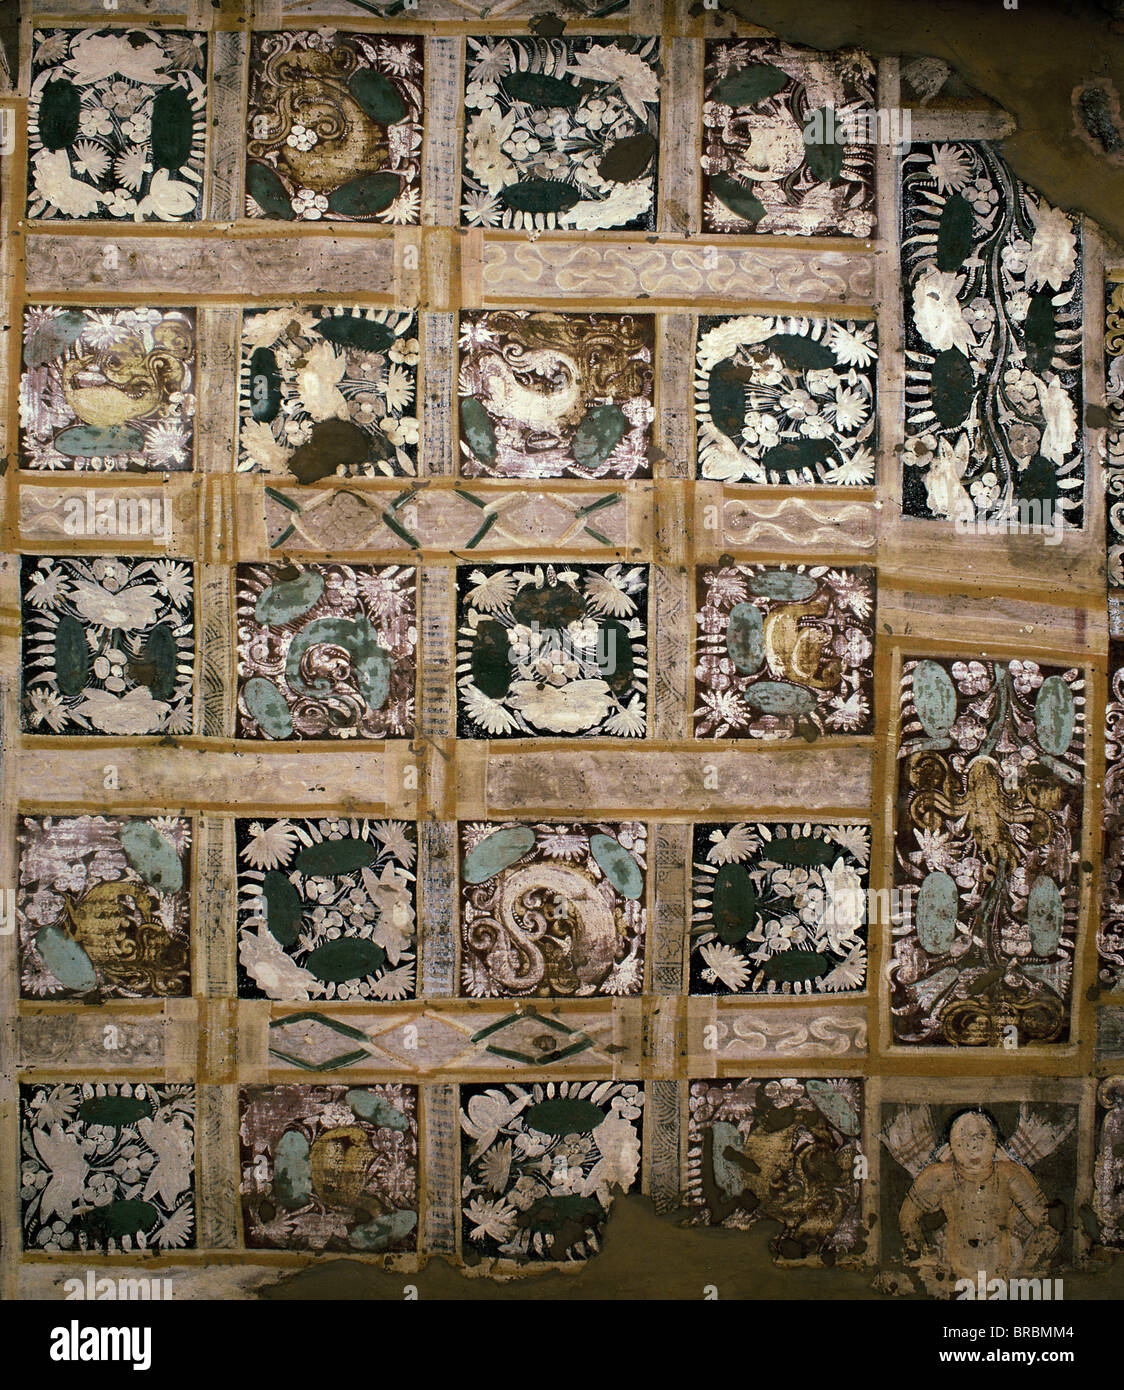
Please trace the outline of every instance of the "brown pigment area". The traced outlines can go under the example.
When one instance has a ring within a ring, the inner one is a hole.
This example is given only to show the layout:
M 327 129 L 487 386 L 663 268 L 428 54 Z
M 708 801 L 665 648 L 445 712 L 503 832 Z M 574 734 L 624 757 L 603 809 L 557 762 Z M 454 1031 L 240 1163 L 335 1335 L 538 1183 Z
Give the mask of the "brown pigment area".
M 1060 208 L 1086 213 L 1124 247 L 1124 167 L 1097 153 L 1077 134 L 1073 104 L 1074 89 L 1106 78 L 1124 95 L 1124 5 L 1114 21 L 1109 0 L 1018 0 L 1018 10 L 1005 10 L 1003 0 L 833 0 L 800 0 L 720 0 L 720 13 L 768 28 L 784 39 L 823 50 L 855 45 L 876 56 L 932 57 L 947 63 L 960 79 L 1007 111 L 1018 127 L 1001 146 L 1015 173 Z M 731 24 L 714 27 L 731 33 Z
M 650 1199 L 634 1195 L 616 1198 L 604 1233 L 601 1253 L 572 1272 L 533 1273 L 504 1282 L 477 1275 L 465 1275 L 440 1256 L 431 1257 L 424 1271 L 407 1274 L 386 1272 L 376 1266 L 344 1259 L 313 1264 L 258 1290 L 257 1297 L 267 1300 L 402 1300 L 406 1285 L 415 1286 L 419 1300 L 497 1301 L 704 1300 L 711 1285 L 721 1300 L 886 1300 L 902 1296 L 878 1292 L 873 1286 L 875 1272 L 828 1268 L 777 1268 L 769 1254 L 769 1242 L 779 1229 L 776 1223 L 763 1219 L 747 1231 L 682 1226 L 683 1213 L 656 1214 Z M 1051 1271 L 1051 1277 L 1062 1277 L 1066 1300 L 1124 1298 L 1124 1258 L 1105 1257 L 1104 1266 L 1087 1272 Z

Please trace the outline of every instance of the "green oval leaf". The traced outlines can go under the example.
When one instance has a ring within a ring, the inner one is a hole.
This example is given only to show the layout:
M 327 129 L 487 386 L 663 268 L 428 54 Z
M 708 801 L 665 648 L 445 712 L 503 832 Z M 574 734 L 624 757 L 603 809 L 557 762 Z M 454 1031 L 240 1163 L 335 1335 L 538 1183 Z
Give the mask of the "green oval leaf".
M 711 191 L 725 206 L 737 216 L 754 225 L 765 216 L 766 209 L 749 186 L 726 174 L 716 174 L 711 177 L 710 184 Z
M 764 662 L 764 646 L 763 615 L 756 605 L 742 602 L 734 606 L 728 617 L 725 637 L 727 651 L 738 673 L 744 675 L 756 674 Z
M 311 952 L 305 960 L 305 968 L 321 982 L 338 984 L 372 975 L 382 967 L 386 959 L 384 950 L 368 938 L 340 937 L 326 942 Z
M 616 141 L 603 155 L 597 166 L 600 177 L 608 182 L 623 183 L 632 182 L 644 174 L 658 150 L 658 141 L 649 132 L 642 132 Z
M 188 161 L 192 149 L 193 139 L 194 111 L 187 92 L 181 87 L 171 86 L 158 91 L 153 100 L 150 139 L 154 168 L 176 171 Z
M 817 181 L 827 184 L 833 183 L 840 177 L 843 162 L 844 144 L 840 138 L 825 138 L 821 141 L 805 141 L 805 157 L 809 170 Z M 805 121 L 809 123 L 818 121 L 818 128 L 834 137 L 840 135 L 832 108 L 820 108 L 809 113 Z
M 112 457 L 130 453 L 141 453 L 144 447 L 144 436 L 137 428 L 124 424 L 104 427 L 89 425 L 76 425 L 60 431 L 54 440 L 54 446 L 57 451 L 69 457 Z
M 291 712 L 279 687 L 268 678 L 255 676 L 248 681 L 244 689 L 244 698 L 248 712 L 270 739 L 285 739 L 291 736 L 293 729 Z
M 79 1105 L 78 1118 L 88 1123 L 117 1128 L 121 1128 L 153 1115 L 153 1105 L 146 1097 L 118 1095 L 90 1096 Z
M 582 100 L 582 89 L 573 83 L 541 73 L 521 71 L 507 73 L 501 80 L 501 87 L 509 100 L 543 108 L 575 108 Z
M 1030 370 L 1039 375 L 1051 367 L 1057 346 L 1057 332 L 1051 294 L 1047 289 L 1031 295 L 1030 305 L 1024 323 L 1024 345 L 1027 355 L 1027 365 Z
M 111 1240 L 120 1242 L 126 1237 L 134 1238 L 142 1233 L 147 1235 L 156 1225 L 160 1218 L 159 1210 L 151 1203 L 138 1199 L 124 1199 L 111 1202 L 101 1207 L 96 1207 L 84 1213 L 80 1220 L 92 1243 L 104 1245 Z
M 507 694 L 513 675 L 510 653 L 510 645 L 507 628 L 492 619 L 484 619 L 477 626 L 470 662 L 473 683 L 488 698 L 498 700 Z
M 293 946 L 299 938 L 303 912 L 303 903 L 299 892 L 284 872 L 272 868 L 265 874 L 262 887 L 262 897 L 266 926 L 275 939 L 284 947 Z
M 348 836 L 337 839 L 326 839 L 303 848 L 296 857 L 293 867 L 304 876 L 338 876 L 372 864 L 378 853 L 378 843 L 359 837 Z
M 1062 936 L 1064 917 L 1064 905 L 1060 891 L 1052 879 L 1045 875 L 1040 875 L 1034 882 L 1028 895 L 1027 916 L 1032 951 L 1039 957 L 1051 957 L 1057 952 Z
M 836 366 L 836 357 L 827 345 L 808 336 L 800 334 L 774 334 L 765 340 L 763 346 L 780 357 L 784 365 L 794 370 L 827 370 Z
M 740 943 L 756 925 L 757 895 L 755 887 L 745 868 L 738 864 L 724 864 L 715 875 L 711 910 L 712 920 L 719 939 L 730 946 Z
M 642 896 L 644 887 L 643 873 L 635 859 L 614 837 L 598 832 L 590 837 L 590 853 L 616 891 L 629 900 L 637 900 Z
M 30 368 L 38 367 L 60 356 L 79 339 L 86 326 L 86 318 L 83 313 L 73 310 L 66 310 L 55 315 L 43 318 L 26 335 L 23 350 L 24 364 Z
M 537 178 L 520 180 L 501 189 L 498 196 L 502 206 L 508 209 L 536 214 L 559 213 L 567 211 L 577 204 L 581 197 L 579 190 L 572 185 L 563 181 Z
M 262 625 L 279 626 L 292 621 L 306 613 L 318 602 L 324 591 L 325 582 L 321 572 L 309 569 L 294 579 L 281 580 L 266 589 L 259 597 L 255 606 L 255 620 Z
M 143 670 L 139 672 L 140 682 L 148 687 L 156 700 L 170 701 L 174 693 L 177 677 L 178 651 L 174 629 L 170 623 L 162 622 L 155 625 L 146 638 L 143 656 Z M 130 663 L 131 672 L 134 664 Z
M 306 1135 L 300 1131 L 291 1129 L 282 1134 L 275 1147 L 273 1157 L 273 1192 L 279 1204 L 288 1210 L 296 1210 L 308 1204 L 314 1198 L 311 1171 L 310 1144 Z
M 60 694 L 69 697 L 80 696 L 88 683 L 90 669 L 90 651 L 84 626 L 73 615 L 61 613 L 55 630 L 54 653 L 56 681 Z
M 857 1135 L 861 1128 L 861 1117 L 859 1111 L 848 1100 L 845 1095 L 834 1089 L 830 1082 L 813 1077 L 805 1083 L 806 1090 L 815 1105 L 834 1127 L 844 1134 L 851 1136 Z
M 253 160 L 247 162 L 246 177 L 246 191 L 266 217 L 287 221 L 295 219 L 296 215 L 284 184 L 277 174 L 269 165 Z
M 386 171 L 363 175 L 336 188 L 328 197 L 328 208 L 334 213 L 349 217 L 364 217 L 373 216 L 387 208 L 399 194 L 401 187 L 401 178 L 397 175 Z
M 974 213 L 970 203 L 959 193 L 953 193 L 946 202 L 941 214 L 937 236 L 936 264 L 939 271 L 950 272 L 957 270 L 969 256 L 972 249 Z
M 287 461 L 287 467 L 299 483 L 307 484 L 333 475 L 339 467 L 366 462 L 371 451 L 371 438 L 362 428 L 349 420 L 332 418 L 314 423 L 308 440 L 297 448 Z
M 927 875 L 921 886 L 916 903 L 916 923 L 918 939 L 923 949 L 930 955 L 943 955 L 949 951 L 957 935 L 958 895 L 956 882 L 944 871 L 933 871 Z
M 816 696 L 813 690 L 786 681 L 762 681 L 748 687 L 743 697 L 750 706 L 765 714 L 794 716 L 809 713 L 816 705 Z
M 1076 721 L 1076 708 L 1071 690 L 1062 677 L 1054 675 L 1045 679 L 1035 701 L 1034 719 L 1038 742 L 1047 753 L 1058 756 L 1064 753 L 1072 740 Z
M 748 586 L 751 592 L 760 596 L 785 602 L 801 602 L 813 597 L 817 590 L 817 581 L 811 576 L 800 572 L 774 569 L 768 569 L 749 577 Z
M 183 867 L 173 844 L 152 825 L 144 821 L 131 821 L 121 828 L 119 839 L 128 862 L 144 882 L 159 892 L 172 893 L 180 891 L 183 886 Z
M 918 663 L 913 672 L 912 683 L 914 705 L 919 719 L 927 734 L 932 738 L 939 739 L 947 736 L 957 714 L 957 701 L 956 690 L 951 678 L 943 667 L 932 661 L 925 660 Z
M 370 352 L 385 351 L 397 339 L 394 331 L 385 323 L 354 314 L 325 315 L 314 326 L 317 332 L 325 339 L 338 345 Z
M 597 663 L 601 674 L 618 698 L 630 688 L 635 667 L 635 660 L 632 640 L 625 625 L 615 619 L 608 619 L 600 625 L 604 635 L 603 649 L 599 643 L 597 654 Z
M 36 948 L 51 975 L 69 990 L 85 994 L 95 989 L 98 981 L 96 969 L 82 946 L 57 926 L 49 924 L 39 930 L 35 938 Z
M 417 1215 L 414 1211 L 402 1209 L 388 1213 L 350 1231 L 348 1238 L 351 1247 L 369 1252 L 377 1252 L 408 1236 L 417 1224 Z
M 275 354 L 271 348 L 259 347 L 252 352 L 249 363 L 250 383 L 250 407 L 252 420 L 268 422 L 276 419 L 281 407 L 281 375 Z
M 735 375 L 737 368 L 733 359 L 727 358 L 717 364 L 711 369 L 708 379 L 708 408 L 711 420 L 715 427 L 729 438 L 735 439 L 743 428 L 746 410 L 745 382 L 740 376 Z
M 483 883 L 518 861 L 535 845 L 534 830 L 530 826 L 518 825 L 501 828 L 493 832 L 478 843 L 464 855 L 461 868 L 462 881 L 469 884 Z
M 526 1109 L 523 1114 L 524 1122 L 531 1128 L 541 1133 L 556 1136 L 590 1133 L 602 1123 L 606 1117 L 603 1111 L 593 1103 L 577 1098 L 560 1098 L 542 1101 Z
M 825 973 L 831 963 L 826 955 L 816 952 L 791 949 L 780 952 L 769 959 L 763 967 L 763 972 L 767 979 L 783 982 L 815 981 Z
M 461 400 L 459 410 L 460 414 L 461 436 L 473 454 L 482 462 L 489 465 L 494 463 L 497 451 L 494 425 L 485 407 L 477 398 L 469 396 Z
M 57 151 L 69 147 L 78 135 L 81 106 L 81 96 L 78 87 L 66 79 L 55 78 L 46 83 L 40 95 L 38 111 L 38 130 L 41 143 L 48 151 Z
M 957 349 L 951 348 L 937 354 L 934 360 L 931 374 L 933 410 L 941 424 L 949 428 L 959 426 L 966 418 L 971 410 L 975 386 L 974 373 L 967 357 Z
M 579 424 L 572 439 L 572 450 L 576 463 L 587 468 L 597 468 L 609 458 L 629 430 L 629 422 L 623 411 L 616 405 L 602 404 L 590 409 Z
M 783 90 L 792 80 L 789 75 L 775 66 L 767 63 L 758 63 L 733 70 L 717 82 L 710 92 L 710 99 L 732 106 L 750 107 Z
M 393 125 L 403 120 L 408 112 L 408 107 L 401 93 L 390 78 L 369 68 L 361 68 L 352 75 L 348 84 L 350 93 L 368 117 L 380 125 Z
M 380 1097 L 374 1092 L 364 1088 L 356 1088 L 348 1091 L 345 1097 L 346 1102 L 356 1115 L 382 1128 L 388 1128 L 398 1131 L 405 1131 L 409 1129 L 410 1122 L 408 1116 L 388 1101 Z
M 760 857 L 764 860 L 786 865 L 815 866 L 831 864 L 840 855 L 840 847 L 832 842 L 812 836 L 795 836 L 784 838 L 778 836 L 762 848 Z

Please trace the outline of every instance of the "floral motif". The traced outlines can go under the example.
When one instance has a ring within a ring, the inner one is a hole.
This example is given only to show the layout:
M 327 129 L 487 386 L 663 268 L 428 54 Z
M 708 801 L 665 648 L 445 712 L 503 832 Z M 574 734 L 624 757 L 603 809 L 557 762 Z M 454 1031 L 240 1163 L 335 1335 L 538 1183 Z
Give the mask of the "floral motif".
M 707 232 L 870 236 L 874 226 L 874 136 L 871 131 L 875 68 L 869 58 L 855 49 L 826 54 L 767 39 L 722 39 L 707 42 L 703 123 L 703 230 Z
M 659 42 L 656 38 L 469 39 L 466 72 L 462 224 L 486 227 L 593 230 L 655 228 L 656 165 L 658 160 Z
M 393 820 L 295 820 L 285 818 L 266 821 L 237 820 L 239 992 L 243 996 L 295 1001 L 408 998 L 414 996 L 416 955 L 415 861 L 417 831 L 412 823 Z
M 1097 1095 L 1096 1138 L 1093 1209 L 1100 1224 L 1098 1244 L 1107 1249 L 1124 1249 L 1124 1076 L 1107 1077 L 1099 1083 Z
M 1041 666 L 1035 661 L 925 660 L 903 663 L 894 880 L 910 905 L 895 936 L 890 1002 L 894 1040 L 902 1044 L 999 1046 L 1013 1027 L 1020 1043 L 1061 1043 L 1067 1040 L 1078 905 L 1084 747 L 1084 680 L 1079 670 Z
M 77 1084 L 21 1084 L 21 1205 L 24 1250 L 48 1253 L 75 1252 L 123 1253 L 148 1249 L 172 1250 L 194 1246 L 194 1090 L 191 1086 L 100 1082 Z
M 694 887 L 690 969 L 692 994 L 760 993 L 781 994 L 833 993 L 860 990 L 866 982 L 867 894 L 870 828 L 857 824 L 696 824 L 694 831 Z
M 243 1087 L 240 1098 L 241 1195 L 246 1244 L 248 1248 L 387 1253 L 416 1250 L 418 1219 L 418 1087 L 409 1085 L 382 1084 L 360 1087 L 300 1085 L 264 1085 Z
M 1109 280 L 1106 284 L 1105 357 L 1105 391 L 1108 422 L 1105 438 L 1106 537 L 1108 556 L 1108 581 L 1110 586 L 1124 587 L 1124 283 Z
M 641 738 L 646 733 L 647 661 L 646 647 L 647 567 L 622 565 L 549 566 L 529 568 L 487 567 L 460 570 L 458 649 L 459 728 L 462 738 L 559 736 Z
M 22 816 L 18 820 L 19 861 L 17 899 L 20 927 L 21 996 L 57 1000 L 184 996 L 190 993 L 189 949 L 190 943 L 189 890 L 191 823 L 178 817 Z
M 402 225 L 419 223 L 422 130 L 423 41 L 417 37 L 308 30 L 252 34 L 250 42 L 250 80 L 246 206 L 247 216 L 286 220 L 377 221 Z
M 1014 177 L 1000 155 L 985 142 L 958 142 L 954 145 L 914 144 L 903 160 L 903 273 L 906 321 L 906 446 L 904 454 L 903 511 L 924 518 L 988 518 L 1023 525 L 1082 524 L 1084 475 L 1081 380 L 1082 302 L 1079 233 L 1073 220 Z
M 698 435 L 698 477 L 723 481 L 783 485 L 869 486 L 874 483 L 877 451 L 875 392 L 877 347 L 875 322 L 764 316 L 699 317 L 694 400 Z
M 195 412 L 195 311 L 160 308 L 90 309 L 37 306 L 25 310 L 20 391 L 20 464 L 32 470 L 148 470 L 181 471 L 191 470 Z
M 628 1192 L 639 1176 L 641 1148 L 640 1118 L 645 1096 L 638 1085 L 591 1081 L 493 1087 L 461 1086 L 462 1174 L 462 1231 L 466 1254 L 521 1262 L 581 1260 L 597 1253 L 615 1192 Z
M 865 1243 L 858 1161 L 862 1151 L 863 1081 L 858 1078 L 693 1080 L 689 1086 L 688 1199 L 692 1225 L 719 1225 L 744 1231 L 761 1219 L 779 1223 L 781 1229 L 769 1239 L 769 1249 L 777 1264 L 833 1265 L 859 1256 Z
M 39 30 L 34 34 L 29 104 L 29 217 L 48 219 L 129 219 L 135 221 L 193 221 L 201 217 L 206 129 L 207 37 L 201 33 L 167 30 L 88 30 Z
M 1102 816 L 1103 838 L 1100 921 L 1098 930 L 1099 982 L 1104 989 L 1114 989 L 1124 985 L 1124 760 L 1121 755 L 1124 742 L 1124 641 L 1112 639 L 1109 648 L 1109 673 L 1110 685 L 1105 717 L 1105 756 L 1106 762 Z
M 645 884 L 647 827 L 640 821 L 616 823 L 474 823 L 461 826 L 461 928 L 463 989 L 472 996 L 551 996 L 639 995 L 643 989 L 643 949 L 646 930 Z
M 467 311 L 461 314 L 460 358 L 461 474 L 466 476 L 616 478 L 651 476 L 649 451 L 654 410 L 654 321 L 650 315 L 564 314 L 521 310 Z
M 24 732 L 115 736 L 190 733 L 192 726 L 194 647 L 193 569 L 190 563 L 150 558 L 25 556 L 22 561 L 23 629 L 23 726 Z
M 306 483 L 328 476 L 416 475 L 419 431 L 417 392 L 418 333 L 416 312 L 302 305 L 264 310 L 247 310 L 243 316 L 239 406 L 239 469 L 277 474 Z
M 868 734 L 873 731 L 873 666 L 875 599 L 875 572 L 867 567 L 787 566 L 739 563 L 712 568 L 700 566 L 697 579 L 696 702 L 697 735 L 718 738 L 789 738 L 804 736 Z
M 380 567 L 324 564 L 268 566 L 255 564 L 237 567 L 237 610 L 239 673 L 237 736 L 256 739 L 363 738 L 409 737 L 414 729 L 416 626 L 416 571 L 410 567 Z

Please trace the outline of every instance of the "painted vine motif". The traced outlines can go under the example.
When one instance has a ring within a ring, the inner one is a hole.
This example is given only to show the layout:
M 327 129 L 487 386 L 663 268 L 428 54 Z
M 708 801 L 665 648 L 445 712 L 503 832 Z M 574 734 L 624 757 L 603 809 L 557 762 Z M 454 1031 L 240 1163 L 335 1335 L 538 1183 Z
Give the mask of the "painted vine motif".
M 1124 283 L 1108 279 L 1105 286 L 1106 304 L 1105 339 L 1105 390 L 1108 425 L 1106 432 L 1105 478 L 1106 500 L 1106 539 L 1108 555 L 1108 585 L 1119 587 L 1124 586 Z
M 23 609 L 23 726 L 24 732 L 75 735 L 190 734 L 192 727 L 194 656 L 193 570 L 190 563 L 153 558 L 24 556 L 21 569 Z
M 49 1000 L 80 999 L 93 1005 L 112 998 L 161 998 L 191 994 L 189 905 L 191 822 L 182 817 L 20 816 L 17 822 L 21 996 Z
M 25 310 L 20 388 L 20 466 L 37 471 L 72 470 L 184 471 L 192 468 L 195 412 L 195 310 L 162 308 L 92 309 L 38 305 Z
M 298 305 L 273 309 L 247 310 L 243 314 L 239 398 L 239 468 L 284 476 L 306 484 L 328 477 L 416 475 L 419 433 L 417 370 L 419 351 L 417 311 Z
M 1124 1249 L 1124 1077 L 1114 1075 L 1099 1082 L 1097 1096 L 1096 1133 L 1093 1191 L 1093 1210 L 1099 1223 L 1097 1244 L 1110 1249 Z
M 336 818 L 317 820 L 282 818 L 266 821 L 237 820 L 239 995 L 293 1001 L 320 1000 L 402 999 L 414 995 L 417 942 L 415 865 L 417 850 L 416 826 L 404 821 Z
M 207 36 L 202 33 L 170 30 L 90 29 L 35 31 L 28 107 L 29 217 L 70 220 L 194 221 L 202 215 L 207 99 Z
M 240 1098 L 241 1196 L 246 1246 L 251 1249 L 281 1249 L 337 1252 L 390 1253 L 417 1249 L 418 1205 L 418 1087 L 399 1083 L 364 1086 L 266 1085 L 243 1087 Z
M 419 223 L 422 131 L 423 41 L 418 37 L 303 30 L 251 34 L 247 159 L 245 182 L 247 216 L 291 221 L 369 221 L 405 225 Z
M 640 1176 L 642 1091 L 636 1084 L 590 1081 L 460 1088 L 463 1255 L 471 1263 L 487 1258 L 520 1262 L 568 1262 L 596 1255 L 615 1193 L 630 1191 Z
M 241 565 L 237 570 L 238 677 L 237 737 L 276 740 L 408 737 L 414 730 L 416 646 L 416 570 L 411 567 L 378 567 L 327 563 L 298 566 Z
M 470 996 L 584 997 L 640 994 L 643 989 L 643 951 L 647 922 L 645 899 L 647 827 L 642 822 L 468 823 L 460 828 L 462 986 Z
M 986 518 L 1022 525 L 1082 524 L 1084 473 L 1081 372 L 1082 288 L 1080 233 L 1073 219 L 1014 177 L 1004 159 L 986 141 L 912 145 L 903 160 L 902 268 L 905 293 L 906 443 L 903 455 L 903 511 L 922 518 Z
M 777 486 L 870 486 L 875 480 L 877 448 L 876 388 L 877 330 L 874 321 L 749 316 L 733 317 L 699 316 L 695 374 L 695 402 L 699 478 Z
M 153 1249 L 167 1251 L 195 1246 L 194 1155 L 195 1092 L 190 1085 L 102 1082 L 77 1084 L 21 1084 L 21 1207 L 24 1250 L 49 1253 L 90 1251 L 117 1254 Z
M 1124 744 L 1124 641 L 1114 637 L 1109 644 L 1109 689 L 1105 717 L 1105 777 L 1102 808 L 1102 837 L 1101 910 L 1098 931 L 1098 982 L 1105 990 L 1124 986 L 1124 760 L 1121 755 Z
M 897 1043 L 966 1046 L 1064 1042 L 1069 1038 L 1084 773 L 1084 680 L 1082 672 L 1025 661 L 927 659 L 903 663 L 894 882 L 910 904 L 895 934 L 890 1000 L 893 1036 Z
M 697 737 L 782 739 L 844 734 L 870 734 L 873 730 L 873 667 L 875 600 L 875 572 L 868 567 L 784 566 L 744 563 L 697 569 L 696 687 Z
M 458 681 L 458 728 L 464 738 L 562 736 L 641 738 L 647 729 L 647 567 L 642 565 L 547 565 L 522 568 L 495 566 L 459 570 Z
M 953 1297 L 957 1279 L 968 1279 L 975 1287 L 982 1269 L 986 1280 L 1044 1273 L 1057 1263 L 1069 1237 L 1075 1178 L 1076 1107 L 1047 1101 L 988 1101 L 978 1105 L 914 1104 L 883 1105 L 881 1139 L 888 1153 L 881 1170 L 880 1191 L 884 1262 L 899 1261 L 916 1273 L 922 1291 L 937 1297 Z
M 819 994 L 862 990 L 867 978 L 867 925 L 866 896 L 870 850 L 870 827 L 856 823 L 698 823 L 694 828 L 694 888 L 690 948 L 690 993 L 695 994 Z
M 720 39 L 707 41 L 703 119 L 703 232 L 870 236 L 874 226 L 874 144 L 864 136 L 874 101 L 875 70 L 870 58 L 855 49 L 826 54 L 785 44 L 773 39 Z
M 551 230 L 653 229 L 655 225 L 659 122 L 659 40 L 655 38 L 496 38 L 467 38 L 462 224 L 471 226 Z
M 645 477 L 651 474 L 649 452 L 654 411 L 654 318 L 644 314 L 565 314 L 519 310 L 463 311 L 460 318 L 460 471 L 463 476 L 613 478 Z
M 867 1242 L 862 1217 L 859 1155 L 862 1151 L 863 1081 L 859 1078 L 692 1080 L 689 1090 L 689 1123 L 687 1141 L 687 1198 L 691 1225 L 718 1225 L 745 1231 L 762 1218 L 780 1225 L 768 1243 L 777 1264 L 833 1265 L 858 1259 Z

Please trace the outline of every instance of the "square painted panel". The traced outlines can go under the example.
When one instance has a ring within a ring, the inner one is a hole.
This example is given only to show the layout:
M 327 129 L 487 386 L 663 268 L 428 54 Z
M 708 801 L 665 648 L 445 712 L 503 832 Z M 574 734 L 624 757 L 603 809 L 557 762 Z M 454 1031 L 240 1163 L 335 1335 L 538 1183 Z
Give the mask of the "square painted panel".
M 240 1091 L 241 1197 L 245 1241 L 247 1248 L 379 1253 L 416 1250 L 418 1234 L 418 1087 L 397 1084 L 348 1087 L 341 1085 L 254 1085 Z
M 1082 670 L 1024 660 L 905 659 L 901 679 L 894 883 L 903 900 L 903 926 L 896 930 L 890 980 L 890 1006 L 894 1042 L 909 1045 L 984 1047 L 1063 1043 L 1068 1040 L 1081 884 L 1079 870 L 1084 782 L 1085 680 Z
M 859 1078 L 701 1079 L 690 1083 L 687 1142 L 688 1204 L 692 1223 L 746 1230 L 762 1218 L 780 1227 L 769 1238 L 769 1251 L 778 1264 L 832 1265 L 858 1257 L 865 1245 L 859 1172 L 862 1151 L 863 1081 Z
M 340 220 L 415 225 L 420 221 L 423 76 L 423 40 L 418 37 L 311 30 L 254 33 L 250 40 L 250 77 L 245 187 L 247 216 L 290 221 Z
M 237 737 L 281 740 L 409 737 L 413 733 L 416 666 L 416 571 L 411 567 L 379 567 L 327 563 L 296 566 L 243 565 L 237 568 L 238 677 Z
M 830 54 L 792 46 L 770 38 L 708 40 L 706 47 L 705 92 L 703 112 L 703 231 L 710 232 L 869 237 L 873 231 L 875 146 L 870 129 L 875 99 L 875 68 L 868 56 L 853 49 Z
M 575 997 L 642 994 L 646 928 L 647 827 L 641 821 L 522 823 L 508 822 L 465 823 L 460 829 L 460 922 L 462 991 L 474 997 Z
M 694 866 L 690 961 L 691 994 L 772 995 L 830 994 L 859 991 L 865 986 L 867 969 L 867 894 L 871 840 L 869 827 L 860 823 L 698 823 L 694 828 Z
M 207 35 L 173 30 L 85 28 L 34 32 L 28 114 L 28 216 L 38 219 L 149 222 L 189 222 L 202 218 L 207 105 Z
M 24 1250 L 53 1254 L 87 1252 L 120 1255 L 148 1250 L 164 1253 L 195 1246 L 194 1150 L 195 1090 L 186 1085 L 98 1081 L 69 1084 L 24 1084 L 20 1086 L 21 1150 L 21 1211 Z
M 195 650 L 193 565 L 175 560 L 114 555 L 110 557 L 24 556 L 21 563 L 23 650 L 22 729 L 27 733 L 113 736 L 191 733 Z
M 20 466 L 31 470 L 184 471 L 192 469 L 196 407 L 196 321 L 194 309 L 36 306 L 25 309 L 20 386 Z
M 178 997 L 190 995 L 190 876 L 191 822 L 184 817 L 77 816 L 19 816 L 17 824 L 21 997 L 54 1001 L 81 999 L 95 1005 L 103 1000 Z
M 1124 985 L 1124 746 L 1124 641 L 1112 637 L 1109 646 L 1109 686 L 1105 717 L 1105 775 L 1102 809 L 1102 862 L 1100 915 L 1098 927 L 1098 982 L 1104 989 L 1111 990 Z
M 776 486 L 872 486 L 875 480 L 877 449 L 876 383 L 877 365 L 877 330 L 874 321 L 753 315 L 737 317 L 699 317 L 695 373 L 695 405 L 699 478 Z
M 402 820 L 334 819 L 237 820 L 239 994 L 243 997 L 294 1001 L 396 999 L 414 996 L 417 946 L 415 865 L 417 854 L 416 826 Z
M 911 1266 L 928 1295 L 948 1299 L 958 1279 L 976 1286 L 981 1265 L 987 1278 L 1002 1280 L 1031 1273 L 1040 1278 L 1069 1264 L 1073 1241 L 1072 1218 L 1077 1165 L 1077 1106 L 1053 1100 L 1049 1081 L 1039 1080 L 1031 1100 L 1000 1100 L 983 1084 L 972 1102 L 935 1098 L 913 1103 L 884 1103 L 881 1108 L 879 1191 L 882 1262 Z M 980 1183 L 984 1180 L 989 1200 L 979 1201 Z
M 1080 230 L 1074 218 L 1049 204 L 1014 175 L 995 147 L 983 141 L 911 145 L 902 162 L 902 257 L 906 366 L 906 444 L 903 453 L 903 512 L 914 517 L 1004 521 L 1009 527 L 1082 523 L 1084 475 L 1081 372 L 1082 282 Z
M 525 478 L 626 478 L 651 476 L 651 425 L 654 418 L 654 317 L 628 314 L 576 314 L 517 310 L 463 311 L 460 320 L 460 471 L 462 475 Z
M 788 566 L 744 563 L 697 569 L 696 737 L 788 739 L 873 733 L 873 665 L 875 622 L 875 571 L 869 567 Z
M 419 355 L 418 324 L 416 311 L 302 305 L 243 312 L 239 397 L 239 470 L 261 471 L 308 483 L 326 477 L 414 475 L 417 471 L 418 431 L 417 367 Z
M 635 1084 L 591 1081 L 460 1087 L 462 1238 L 465 1255 L 518 1262 L 569 1262 L 597 1254 L 615 1194 L 631 1190 L 640 1180 L 643 1090 Z
M 495 566 L 458 569 L 458 730 L 464 738 L 604 737 L 643 738 L 647 728 L 647 565 L 549 565 L 531 568 Z
M 462 224 L 535 230 L 570 229 L 584 231 L 655 228 L 659 126 L 659 40 L 655 38 L 467 38 Z

